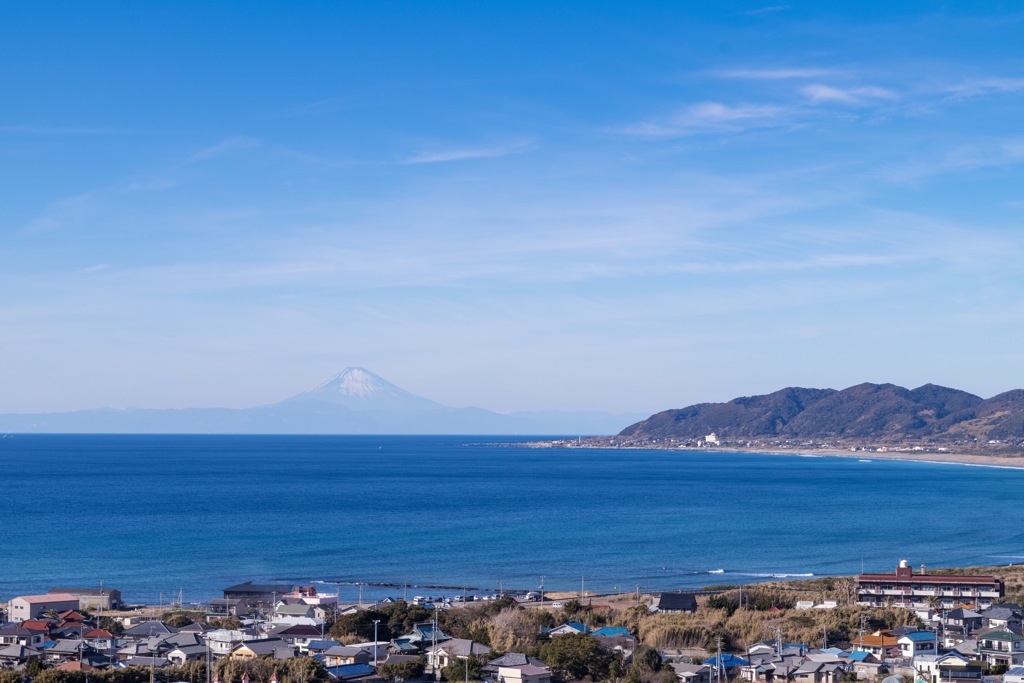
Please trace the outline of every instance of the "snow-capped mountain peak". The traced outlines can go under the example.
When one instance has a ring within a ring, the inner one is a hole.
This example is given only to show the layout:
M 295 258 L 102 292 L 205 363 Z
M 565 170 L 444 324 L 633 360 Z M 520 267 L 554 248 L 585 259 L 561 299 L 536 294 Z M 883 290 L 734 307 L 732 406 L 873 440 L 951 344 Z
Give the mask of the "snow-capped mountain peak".
M 390 389 L 401 391 L 378 376 L 360 367 L 351 367 L 345 369 L 315 388 L 312 392 L 334 393 L 347 396 L 367 397 L 384 392 Z
M 352 410 L 401 412 L 431 410 L 447 410 L 445 406 L 430 400 L 415 395 L 390 383 L 379 376 L 363 368 L 357 367 L 349 367 L 312 389 L 292 397 L 288 402 L 301 401 L 319 401 L 344 406 Z

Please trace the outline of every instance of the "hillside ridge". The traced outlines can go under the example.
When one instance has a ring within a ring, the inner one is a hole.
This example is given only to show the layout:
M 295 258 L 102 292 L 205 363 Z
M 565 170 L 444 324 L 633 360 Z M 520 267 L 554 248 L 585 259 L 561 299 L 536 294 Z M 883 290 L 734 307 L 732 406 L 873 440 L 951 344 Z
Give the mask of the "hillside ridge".
M 618 436 L 636 439 L 702 439 L 711 433 L 730 440 L 744 439 L 873 440 L 884 443 L 915 441 L 926 443 L 1011 442 L 1024 440 L 1024 390 L 1011 390 L 986 399 L 961 390 L 928 383 L 912 390 L 893 384 L 862 383 L 841 390 L 789 387 L 764 395 L 739 397 L 723 403 L 703 403 L 659 412 L 622 430 Z

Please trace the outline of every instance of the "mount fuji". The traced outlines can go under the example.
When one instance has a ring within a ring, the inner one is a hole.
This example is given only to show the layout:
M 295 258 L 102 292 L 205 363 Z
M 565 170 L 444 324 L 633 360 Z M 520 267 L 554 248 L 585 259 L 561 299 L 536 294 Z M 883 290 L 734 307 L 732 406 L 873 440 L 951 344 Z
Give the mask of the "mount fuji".
M 276 403 L 244 409 L 211 408 L 163 409 L 102 409 L 40 414 L 0 414 L 0 433 L 128 433 L 183 434 L 423 434 L 502 435 L 606 435 L 614 433 L 646 416 L 637 414 L 616 414 L 597 412 L 541 412 L 502 414 L 472 407 L 454 408 L 411 393 L 362 368 L 349 367 L 314 388 Z

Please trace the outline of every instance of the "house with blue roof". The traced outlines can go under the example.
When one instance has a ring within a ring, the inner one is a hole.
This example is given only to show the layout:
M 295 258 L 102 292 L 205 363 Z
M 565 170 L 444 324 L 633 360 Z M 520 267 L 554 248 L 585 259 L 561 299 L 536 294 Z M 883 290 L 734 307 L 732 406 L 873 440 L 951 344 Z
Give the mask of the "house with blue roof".
M 1020 666 L 1018 667 L 1013 667 L 1006 672 L 1003 677 L 1003 683 L 1024 683 L 1024 666 Z
M 549 636 L 553 636 L 584 633 L 582 634 L 588 634 L 590 630 L 589 628 L 581 623 L 574 621 L 570 621 L 564 623 L 559 626 L 546 631 Z
M 921 655 L 915 658 L 913 662 L 918 678 L 929 683 L 979 683 L 982 679 L 982 666 L 975 664 L 971 664 L 971 659 L 955 651 L 938 655 Z
M 326 670 L 331 679 L 338 681 L 354 680 L 371 676 L 377 676 L 372 666 L 359 663 L 361 664 L 352 664 L 336 666 L 327 668 Z
M 592 632 L 591 635 L 597 637 L 632 637 L 632 635 L 628 628 L 620 626 L 616 626 L 614 627 L 603 627 Z
M 920 655 L 932 655 L 937 654 L 938 648 L 937 637 L 935 633 L 928 631 L 913 631 L 902 635 L 898 638 L 897 642 L 901 655 L 907 659 L 912 659 Z
M 733 654 L 725 653 L 721 655 L 721 661 L 717 656 L 703 660 L 703 663 L 709 665 L 713 668 L 719 667 L 730 673 L 730 675 L 741 667 L 750 666 L 750 662 Z

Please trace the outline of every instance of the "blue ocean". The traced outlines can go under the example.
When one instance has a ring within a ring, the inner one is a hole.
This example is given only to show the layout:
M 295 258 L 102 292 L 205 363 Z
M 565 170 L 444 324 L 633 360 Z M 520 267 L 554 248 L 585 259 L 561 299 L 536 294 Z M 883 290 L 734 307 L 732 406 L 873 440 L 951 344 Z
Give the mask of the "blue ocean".
M 186 603 L 218 598 L 223 587 L 246 580 L 318 583 L 354 602 L 362 582 L 365 599 L 408 594 L 436 595 L 516 589 L 545 589 L 597 591 L 666 590 L 789 576 L 851 575 L 862 570 L 891 571 L 900 559 L 935 567 L 1024 562 L 1024 470 L 833 457 L 808 457 L 745 453 L 525 447 L 526 438 L 367 436 L 142 436 L 18 435 L 0 440 L 0 600 L 61 586 L 106 586 L 120 589 L 127 601 L 157 603 L 182 595 Z

